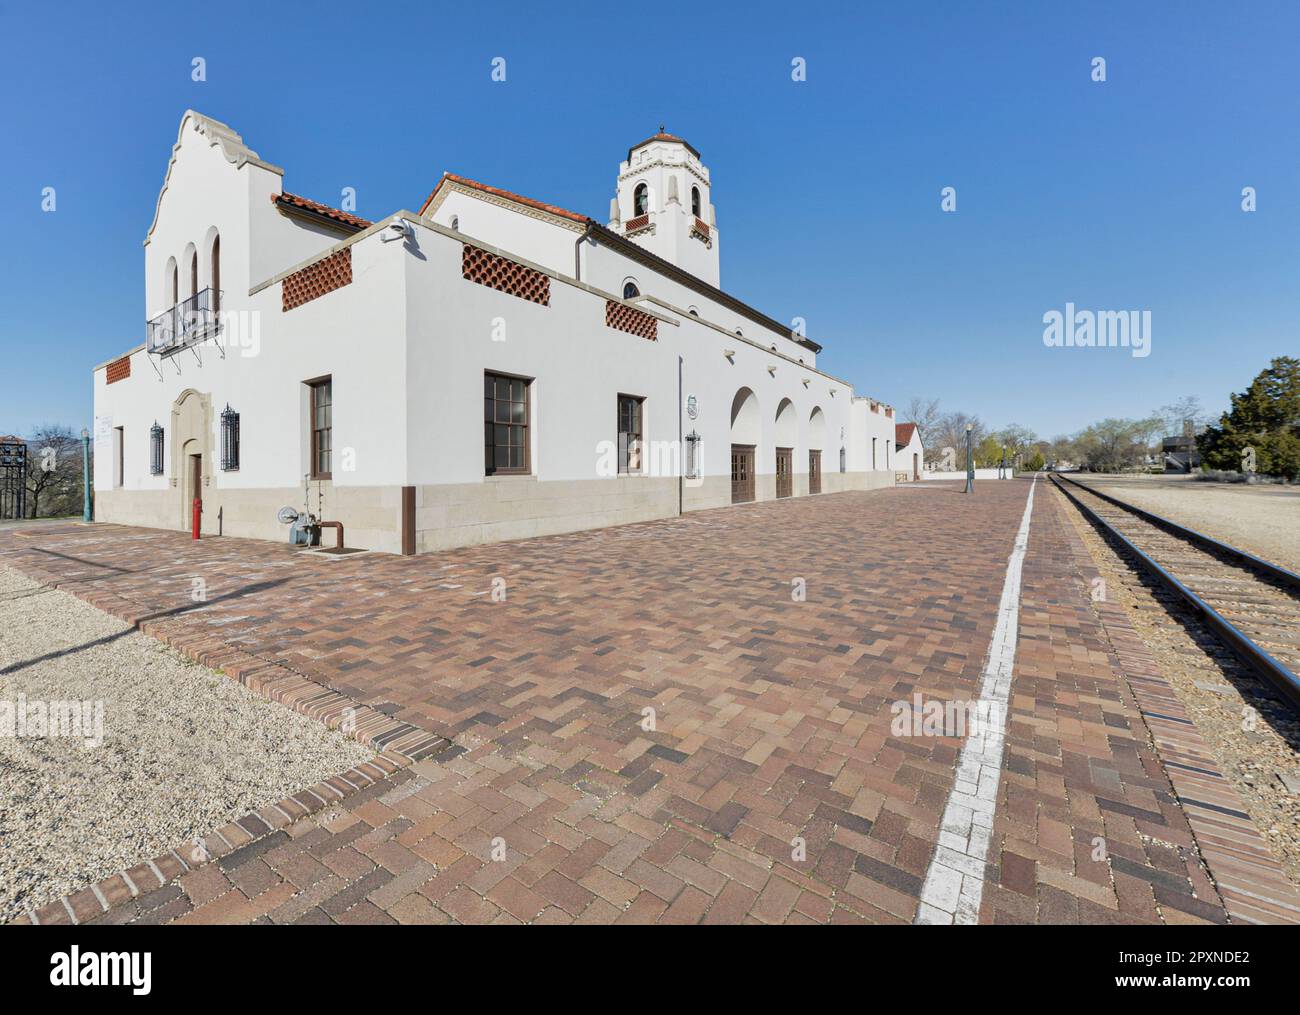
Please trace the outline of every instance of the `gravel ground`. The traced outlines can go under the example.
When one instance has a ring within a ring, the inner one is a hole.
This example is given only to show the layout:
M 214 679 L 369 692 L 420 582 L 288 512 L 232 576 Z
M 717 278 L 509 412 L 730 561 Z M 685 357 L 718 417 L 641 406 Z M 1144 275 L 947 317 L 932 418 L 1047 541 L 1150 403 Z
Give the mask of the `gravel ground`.
M 1300 781 L 1300 719 L 1242 662 L 1195 619 L 1191 631 L 1180 620 L 1190 617 L 1186 607 L 1169 592 L 1149 587 L 1109 546 L 1073 505 L 1058 494 L 1105 580 L 1108 597 L 1124 605 L 1138 634 L 1143 638 L 1224 772 L 1238 791 L 1252 820 L 1291 880 L 1300 888 L 1300 792 L 1289 791 L 1281 776 Z M 1247 705 L 1255 709 L 1259 716 L 1253 730 L 1244 729 L 1243 712 Z
M 372 757 L 371 751 L 309 718 L 259 697 L 228 677 L 185 660 L 176 652 L 64 592 L 45 589 L 15 571 L 0 566 L 0 923 L 83 887 Z M 103 702 L 101 745 L 79 738 L 10 734 L 3 713 L 18 704 L 22 695 L 28 704 L 40 701 Z
M 1079 475 L 1078 479 L 1112 495 L 1295 571 L 1300 571 L 1300 489 L 1294 486 L 1227 484 L 1194 481 L 1186 477 L 1111 477 Z

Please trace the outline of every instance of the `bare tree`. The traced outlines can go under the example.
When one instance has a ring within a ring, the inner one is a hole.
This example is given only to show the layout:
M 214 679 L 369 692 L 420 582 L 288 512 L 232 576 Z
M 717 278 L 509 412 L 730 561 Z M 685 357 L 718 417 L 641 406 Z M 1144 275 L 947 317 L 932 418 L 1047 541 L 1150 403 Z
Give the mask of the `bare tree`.
M 28 439 L 26 484 L 29 518 L 74 514 L 80 512 L 83 483 L 81 453 L 81 439 L 69 427 L 56 424 L 46 424 L 34 429 Z
M 1037 435 L 1030 429 L 1013 423 L 1005 427 L 994 435 L 1006 449 L 1008 461 L 1016 462 L 1037 439 Z
M 1211 421 L 1210 416 L 1205 411 L 1198 397 L 1191 395 L 1179 399 L 1174 402 L 1156 409 L 1151 416 L 1158 421 L 1163 436 L 1182 435 L 1186 421 L 1190 421 L 1194 431 L 1198 430 Z
M 957 468 L 964 468 L 967 433 L 967 426 L 971 426 L 971 437 L 972 447 L 978 446 L 988 432 L 978 417 L 961 411 L 942 414 L 934 425 L 932 443 L 927 443 L 927 461 L 943 462 L 950 448 Z
M 937 423 L 940 417 L 940 403 L 938 399 L 925 399 L 918 397 L 912 397 L 907 408 L 905 422 L 910 422 L 915 425 L 923 445 L 928 448 Z

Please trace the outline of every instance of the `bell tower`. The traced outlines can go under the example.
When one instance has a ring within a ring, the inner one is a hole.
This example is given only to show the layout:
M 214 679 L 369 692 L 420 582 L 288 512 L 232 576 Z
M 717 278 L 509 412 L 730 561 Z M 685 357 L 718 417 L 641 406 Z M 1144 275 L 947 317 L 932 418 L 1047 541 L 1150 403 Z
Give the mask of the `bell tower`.
M 666 133 L 662 124 L 659 132 L 629 149 L 627 159 L 620 164 L 616 197 L 612 199 L 609 228 L 711 285 L 720 288 L 719 239 L 708 168 L 702 163 L 700 153 L 682 138 Z

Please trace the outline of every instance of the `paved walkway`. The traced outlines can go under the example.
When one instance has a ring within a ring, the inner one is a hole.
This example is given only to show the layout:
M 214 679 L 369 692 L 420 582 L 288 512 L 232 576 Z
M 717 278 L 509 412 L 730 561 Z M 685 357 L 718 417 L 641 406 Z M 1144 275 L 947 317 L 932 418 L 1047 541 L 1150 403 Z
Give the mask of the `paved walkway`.
M 456 748 L 404 767 L 340 803 L 293 822 L 98 917 L 182 921 L 911 922 L 933 856 L 961 742 L 957 737 L 891 735 L 891 704 L 904 699 L 967 700 L 977 689 L 1029 483 L 985 481 L 970 499 L 948 484 L 767 503 L 624 527 L 409 558 L 308 556 L 283 545 L 109 526 L 67 526 L 0 534 L 0 560 L 108 608 L 161 619 L 150 627 L 196 655 L 225 645 L 281 665 L 384 713 L 455 742 Z M 1082 579 L 1059 500 L 1040 486 L 1030 532 L 1007 741 L 980 916 L 982 922 L 1223 921 L 1227 918 Z M 198 578 L 207 602 L 191 601 Z

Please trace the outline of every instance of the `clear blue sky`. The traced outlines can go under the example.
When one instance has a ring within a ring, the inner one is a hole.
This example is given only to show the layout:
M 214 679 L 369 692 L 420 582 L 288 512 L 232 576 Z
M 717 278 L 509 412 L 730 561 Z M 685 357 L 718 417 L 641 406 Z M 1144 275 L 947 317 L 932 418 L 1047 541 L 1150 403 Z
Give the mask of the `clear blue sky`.
M 215 3 L 196 5 L 18 3 L 0 0 L 1 205 L 7 241 L 0 250 L 0 432 L 24 432 L 45 421 L 87 426 L 92 416 L 90 367 L 143 340 L 143 240 L 182 112 L 189 106 L 231 124 L 265 158 L 286 168 L 285 189 L 333 204 L 352 185 L 365 217 L 418 206 L 445 169 L 603 218 L 625 150 L 663 123 L 699 148 L 713 175 L 726 289 L 779 319 L 806 318 L 823 368 L 902 408 L 916 394 L 977 414 L 994 427 L 1016 421 L 1047 437 L 1110 415 L 1133 416 L 1192 393 L 1216 412 L 1275 355 L 1300 352 L 1298 60 L 1300 17 L 1296 3 L 962 3 L 674 5 Z M 1082 309 L 1150 309 L 1154 351 L 1143 360 L 1119 350 L 1045 348 L 1042 315 L 1070 300 Z M 1242 187 L 1257 188 L 1258 212 L 1240 211 Z M 940 211 L 940 190 L 956 187 L 957 213 Z M 791 82 L 791 58 L 807 59 L 807 82 Z M 507 58 L 507 83 L 489 80 L 495 56 Z M 1107 59 L 1107 82 L 1090 80 L 1092 57 Z M 57 188 L 57 212 L 39 210 L 45 186 Z M 193 57 L 206 59 L 207 81 L 191 81 Z

